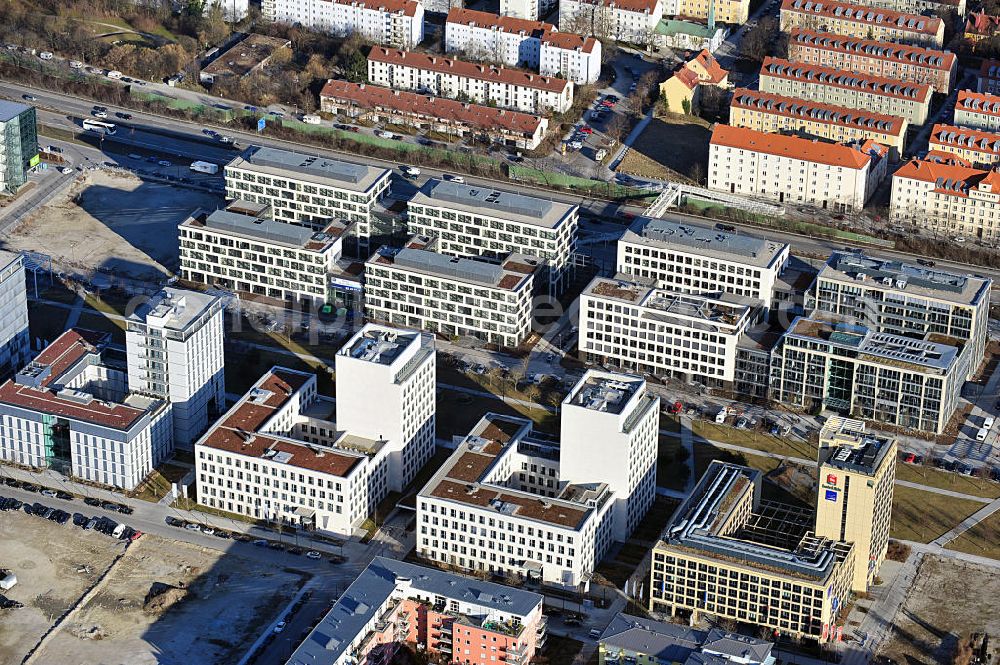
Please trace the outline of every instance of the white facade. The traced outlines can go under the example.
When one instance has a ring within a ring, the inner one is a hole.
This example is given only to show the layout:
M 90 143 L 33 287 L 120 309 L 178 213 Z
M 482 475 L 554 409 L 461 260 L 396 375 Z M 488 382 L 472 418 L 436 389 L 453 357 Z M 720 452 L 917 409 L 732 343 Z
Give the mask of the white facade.
M 735 194 L 764 197 L 783 203 L 802 203 L 840 212 L 860 211 L 886 175 L 888 150 L 870 141 L 858 148 L 852 146 L 822 143 L 794 136 L 764 133 L 744 128 L 716 125 L 710 144 L 708 179 L 709 189 Z
M 133 390 L 167 399 L 172 406 L 175 445 L 189 450 L 197 438 L 225 408 L 225 393 L 223 339 L 224 301 L 219 297 L 192 291 L 166 288 L 138 308 L 127 320 L 126 339 L 129 387 Z
M 173 453 L 171 405 L 163 400 L 128 392 L 124 369 L 102 364 L 101 353 L 110 338 L 104 333 L 71 330 L 64 333 L 12 379 L 0 386 L 0 460 L 37 468 L 51 468 L 75 478 L 128 491 L 135 489 L 154 468 Z
M 993 132 L 1000 132 L 1000 96 L 989 93 L 979 93 L 969 90 L 963 90 L 958 92 L 954 110 L 954 125 L 961 127 Z
M 408 202 L 408 227 L 413 234 L 437 238 L 437 252 L 455 256 L 484 256 L 498 259 L 514 252 L 546 261 L 550 294 L 560 293 L 567 286 L 579 220 L 579 206 L 497 190 L 460 184 L 451 181 L 429 180 Z
M 356 33 L 373 42 L 398 48 L 411 49 L 418 45 L 424 38 L 424 5 L 417 0 L 261 0 L 262 14 L 268 20 L 281 23 L 298 24 L 343 37 Z
M 8 375 L 24 366 L 30 359 L 31 352 L 28 325 L 26 279 L 23 256 L 0 249 L 0 377 Z
M 251 154 L 236 158 L 225 167 L 226 195 L 229 200 L 237 199 L 269 206 L 274 220 L 310 227 L 321 232 L 334 218 L 355 224 L 359 243 L 365 246 L 370 236 L 372 211 L 388 192 L 391 172 L 387 169 L 260 146 Z
M 601 71 L 602 51 L 601 42 L 593 37 L 581 37 L 567 33 L 550 33 L 541 40 L 539 71 L 542 75 L 558 76 L 570 80 L 579 85 L 593 84 L 598 81 Z
M 661 0 L 565 0 L 559 3 L 559 13 L 558 26 L 561 31 L 586 35 L 645 46 L 653 44 L 656 40 L 656 28 L 664 13 L 664 6 Z
M 545 18 L 557 5 L 557 0 L 500 0 L 500 15 L 535 21 Z
M 789 261 L 790 245 L 743 234 L 721 232 L 714 228 L 662 219 L 638 218 L 617 243 L 617 272 L 647 280 L 653 280 L 657 288 L 679 292 L 706 295 L 725 293 L 756 299 L 766 304 L 770 302 L 775 283 Z
M 475 103 L 493 105 L 502 108 L 535 114 L 564 113 L 572 107 L 574 92 L 572 81 L 489 65 L 483 65 L 421 53 L 375 47 L 368 56 L 368 79 L 370 83 L 402 90 L 420 91 L 437 96 L 452 98 L 464 98 Z
M 471 336 L 502 347 L 518 347 L 531 333 L 532 298 L 535 271 L 539 264 L 538 259 L 521 255 L 510 255 L 499 265 L 477 259 L 455 258 L 420 248 L 428 240 L 423 237 L 419 243 L 412 241 L 404 249 L 380 248 L 365 265 L 365 315 L 367 319 L 404 327 L 426 330 L 450 336 Z
M 213 6 L 218 5 L 221 9 L 225 20 L 231 22 L 238 22 L 244 19 L 248 12 L 249 5 L 248 0 L 211 0 L 204 3 L 204 14 L 207 16 Z

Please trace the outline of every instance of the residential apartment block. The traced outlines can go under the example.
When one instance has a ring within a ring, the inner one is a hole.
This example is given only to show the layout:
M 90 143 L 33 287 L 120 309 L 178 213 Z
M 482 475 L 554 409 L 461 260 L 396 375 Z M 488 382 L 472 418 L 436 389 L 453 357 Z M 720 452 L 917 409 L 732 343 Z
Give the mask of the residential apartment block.
M 589 585 L 590 576 L 614 540 L 626 540 L 654 500 L 659 399 L 647 391 L 642 378 L 589 370 L 563 401 L 559 442 L 532 431 L 531 420 L 492 414 L 484 416 L 417 496 L 417 553 L 426 559 L 468 570 L 496 573 L 568 586 Z
M 981 93 L 968 90 L 960 90 L 955 103 L 953 121 L 955 126 L 993 132 L 1000 132 L 1000 96 L 989 93 Z
M 927 121 L 930 102 L 933 91 L 928 84 L 904 83 L 894 79 L 845 71 L 841 69 L 798 63 L 769 57 L 764 60 L 760 73 L 759 86 L 761 91 L 834 105 L 905 118 L 911 125 L 922 125 Z
M 682 17 L 704 23 L 722 23 L 734 25 L 744 24 L 749 20 L 750 8 L 750 0 L 667 0 L 664 4 L 663 13 L 665 17 Z
M 537 21 L 547 16 L 556 8 L 557 0 L 500 0 L 500 15 L 533 21 Z
M 784 203 L 803 203 L 840 212 L 861 210 L 886 175 L 889 150 L 869 140 L 860 145 L 829 144 L 794 136 L 767 133 L 725 125 L 716 125 L 711 138 L 707 181 L 710 189 L 737 194 L 765 197 Z
M 864 422 L 833 416 L 825 421 L 819 436 L 819 481 L 816 522 L 816 536 L 854 543 L 856 555 L 852 588 L 857 592 L 867 592 L 874 584 L 887 553 L 897 452 L 894 439 L 866 433 Z
M 797 28 L 790 31 L 788 38 L 788 59 L 792 61 L 855 72 L 907 82 L 931 85 L 935 92 L 947 94 L 955 84 L 957 69 L 957 56 L 950 52 L 859 37 L 852 37 Z
M 642 663 L 648 665 L 774 665 L 778 662 L 772 652 L 774 645 L 770 642 L 714 628 L 708 631 L 699 630 L 685 626 L 617 613 L 598 639 L 599 665 L 617 665 L 621 663 Z
M 1000 162 L 1000 133 L 989 132 L 938 123 L 934 125 L 928 138 L 928 146 L 929 150 L 950 154 L 960 158 L 965 162 L 976 168 L 991 168 Z
M 787 32 L 797 28 L 826 32 L 856 38 L 940 48 L 944 45 L 944 23 L 940 18 L 900 12 L 876 7 L 864 6 L 831 0 L 820 2 L 813 0 L 783 0 L 780 11 L 780 29 Z
M 9 376 L 29 362 L 31 358 L 31 338 L 29 330 L 25 266 L 23 255 L 0 249 L 0 379 Z
M 579 85 L 593 84 L 598 80 L 601 68 L 601 42 L 595 38 L 560 32 L 551 24 L 466 9 L 456 8 L 449 12 L 445 26 L 445 52 L 460 53 L 471 59 L 505 66 L 529 68 L 547 76 L 556 76 L 570 80 Z
M 463 97 L 469 101 L 532 114 L 564 113 L 572 106 L 574 90 L 572 81 L 488 64 L 481 64 L 410 51 L 374 47 L 368 55 L 368 79 L 371 83 L 400 90 L 420 91 L 437 96 L 452 98 Z
M 817 138 L 838 143 L 862 142 L 870 140 L 889 149 L 892 161 L 898 160 L 904 152 L 908 121 L 901 117 L 883 114 L 742 88 L 736 88 L 733 93 L 730 105 L 729 124 L 735 127 L 743 127 L 760 132 L 777 133 L 793 133 L 805 138 Z
M 128 491 L 135 489 L 155 467 L 170 457 L 173 452 L 171 404 L 163 399 L 128 388 L 125 367 L 104 356 L 111 335 L 88 330 L 72 329 L 63 333 L 11 379 L 0 385 L 0 460 L 38 469 L 52 469 L 75 478 Z
M 433 239 L 416 236 L 401 249 L 383 246 L 365 263 L 365 317 L 370 320 L 385 322 L 395 326 L 422 329 L 449 336 L 470 336 L 500 347 L 517 348 L 531 333 L 534 274 L 541 264 L 537 258 L 511 253 L 499 264 L 477 258 L 452 257 L 433 251 Z
M 772 351 L 770 395 L 775 402 L 805 410 L 826 408 L 843 415 L 896 427 L 936 434 L 942 433 L 959 403 L 961 389 L 971 370 L 971 353 L 952 338 L 932 334 L 925 340 L 890 333 L 876 332 L 863 326 L 800 317 L 795 320 Z
M 179 225 L 179 255 L 182 280 L 219 287 L 229 291 L 286 303 L 297 303 L 309 306 L 333 302 L 337 299 L 331 292 L 331 276 L 345 272 L 341 262 L 343 237 L 349 227 L 345 222 L 334 221 L 321 231 L 267 219 L 267 208 L 256 214 L 246 214 L 236 211 L 243 203 L 238 201 L 228 209 L 209 213 L 199 210 Z
M 674 513 L 660 541 L 652 549 L 649 611 L 690 617 L 694 623 L 704 614 L 754 624 L 788 635 L 809 637 L 825 643 L 841 633 L 846 622 L 844 615 L 852 584 L 857 549 L 850 544 L 815 535 L 810 528 L 811 514 L 795 507 L 762 499 L 762 472 L 748 467 L 713 461 L 688 497 Z
M 645 45 L 652 44 L 655 40 L 656 27 L 664 13 L 664 6 L 661 0 L 565 0 L 558 3 L 559 14 L 558 20 L 559 29 L 564 32 L 594 36 L 621 42 Z
M 1000 240 L 1000 178 L 995 170 L 981 170 L 962 165 L 916 160 L 912 160 L 893 173 L 890 215 L 895 221 L 906 224 L 919 225 L 922 229 L 990 242 Z
M 177 447 L 190 450 L 195 440 L 225 408 L 225 392 L 223 340 L 224 298 L 203 293 L 167 287 L 136 308 L 126 321 L 126 338 L 128 383 L 131 390 L 165 399 L 172 405 L 173 439 Z
M 617 272 L 644 280 L 652 280 L 658 289 L 698 295 L 715 295 L 726 293 L 758 300 L 768 306 L 777 279 L 789 261 L 790 245 L 740 233 L 726 232 L 684 221 L 640 217 L 635 220 L 617 243 Z
M 397 124 L 428 132 L 436 132 L 463 138 L 475 138 L 515 149 L 532 150 L 539 146 L 547 133 L 548 119 L 535 115 L 376 86 L 331 79 L 324 86 L 320 94 L 321 111 L 379 123 Z
M 727 386 L 735 380 L 736 345 L 743 334 L 763 316 L 763 302 L 727 293 L 704 295 L 657 288 L 624 274 L 615 279 L 596 277 L 581 294 L 579 304 L 579 354 L 586 361 L 660 377 L 676 377 L 713 386 Z
M 548 284 L 550 294 L 559 294 L 567 287 L 570 276 L 579 220 L 579 206 L 511 192 L 441 180 L 432 179 L 427 181 L 408 202 L 408 228 L 413 234 L 436 238 L 438 251 L 444 254 L 462 257 L 486 256 L 499 261 L 512 252 L 543 260 L 546 264 L 536 279 Z
M 966 0 L 866 0 L 865 5 L 874 8 L 881 8 L 911 14 L 921 14 L 927 16 L 937 16 L 939 11 L 954 11 L 959 18 L 966 14 Z
M 266 147 L 258 147 L 249 153 L 238 157 L 225 166 L 226 197 L 270 206 L 272 218 L 278 221 L 305 226 L 321 232 L 334 218 L 353 224 L 360 244 L 365 247 L 373 232 L 373 210 L 389 191 L 391 173 L 389 169 Z
M 315 374 L 274 367 L 196 442 L 195 451 L 198 476 L 198 503 L 256 519 L 287 523 L 331 533 L 350 534 L 390 491 L 401 491 L 433 452 L 435 425 L 435 355 L 432 341 L 417 334 L 368 325 L 356 334 L 338 353 L 336 363 L 337 401 L 318 395 Z
M 424 6 L 419 0 L 262 0 L 261 9 L 263 17 L 272 22 L 298 24 L 341 37 L 357 34 L 372 42 L 397 48 L 412 49 L 424 39 Z
M 976 90 L 981 93 L 1000 94 L 1000 61 L 993 59 L 984 59 L 981 66 L 977 79 L 977 83 Z
M 543 613 L 543 597 L 539 594 L 508 586 L 475 580 L 436 569 L 382 557 L 376 558 L 361 572 L 289 657 L 288 663 L 310 663 L 336 665 L 390 663 L 408 657 L 411 649 L 424 653 L 429 659 L 480 665 L 527 665 L 546 643 L 546 619 Z
M 36 110 L 33 106 L 0 99 L 0 194 L 13 195 L 26 183 L 29 171 L 39 163 Z
M 969 369 L 974 372 L 985 356 L 992 279 L 949 272 L 941 269 L 849 252 L 833 252 L 806 293 L 805 310 L 822 318 L 839 319 L 865 326 L 873 330 L 922 339 L 951 339 L 967 348 L 970 354 Z

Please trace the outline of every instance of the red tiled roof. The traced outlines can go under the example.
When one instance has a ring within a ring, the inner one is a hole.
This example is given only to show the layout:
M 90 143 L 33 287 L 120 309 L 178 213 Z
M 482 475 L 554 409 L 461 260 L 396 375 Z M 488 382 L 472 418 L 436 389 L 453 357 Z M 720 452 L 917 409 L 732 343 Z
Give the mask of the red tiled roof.
M 710 79 L 704 82 L 712 84 L 716 84 L 725 79 L 728 75 L 728 71 L 722 68 L 712 54 L 707 50 L 704 49 L 691 60 L 699 63 L 706 71 Z
M 785 59 L 766 57 L 762 63 L 760 76 L 769 76 L 816 83 L 848 89 L 862 90 L 885 96 L 914 100 L 922 102 L 930 98 L 932 90 L 929 84 L 905 82 L 890 78 L 852 72 L 816 65 L 797 63 Z
M 887 135 L 900 136 L 904 133 L 905 122 L 901 117 L 810 101 L 803 99 L 741 88 L 736 88 L 731 99 L 731 107 L 750 109 L 793 118 L 799 118 L 815 122 L 840 125 Z
M 845 145 L 826 143 L 794 136 L 761 132 L 750 129 L 718 124 L 714 129 L 710 144 L 725 146 L 818 163 L 855 169 L 861 169 L 871 161 L 869 154 L 855 147 Z
M 988 153 L 995 155 L 1000 155 L 1000 133 L 989 132 L 937 123 L 933 127 L 929 139 L 930 145 L 947 146 L 972 150 Z
M 516 34 L 521 32 L 540 38 L 545 31 L 556 29 L 554 25 L 540 21 L 535 21 L 508 16 L 501 16 L 492 13 L 456 7 L 449 10 L 446 23 L 473 24 L 477 27 L 488 28 L 496 28 L 503 32 Z
M 964 159 L 946 151 L 932 149 L 927 152 L 922 161 L 933 162 L 947 165 L 962 166 L 968 168 L 972 168 L 971 163 Z
M 992 36 L 1000 27 L 1000 16 L 989 15 L 984 13 L 979 13 L 973 12 L 969 14 L 966 22 L 965 33 Z
M 671 78 L 676 79 L 691 90 L 695 89 L 699 83 L 696 73 L 686 67 L 682 67 L 676 71 Z
M 329 80 L 321 91 L 321 98 L 351 102 L 363 108 L 378 108 L 391 109 L 443 120 L 457 122 L 476 128 L 500 127 L 527 135 L 534 135 L 542 121 L 539 116 L 436 97 L 382 87 L 336 80 Z
M 657 0 L 582 0 L 583 3 L 588 4 L 604 6 L 612 6 L 627 11 L 642 13 L 654 13 L 656 9 Z
M 546 31 L 541 38 L 541 41 L 554 47 L 569 50 L 574 50 L 579 49 L 583 52 L 588 53 L 592 53 L 597 42 L 596 38 L 592 36 L 585 37 L 574 33 Z
M 960 110 L 991 115 L 1000 116 L 1000 96 L 987 93 L 981 93 L 970 90 L 960 90 L 958 94 L 955 105 L 955 111 Z
M 553 92 L 562 93 L 571 85 L 567 80 L 494 65 L 478 64 L 446 57 L 396 49 L 392 49 L 376 46 L 371 49 L 368 60 L 388 64 L 408 66 L 413 68 L 451 74 L 468 78 L 503 83 Z
M 969 189 L 976 188 L 983 184 L 988 184 L 993 192 L 1000 192 L 1000 173 L 994 170 L 983 170 L 971 168 L 964 166 L 914 159 L 906 163 L 893 174 L 893 178 L 903 178 L 936 183 L 933 191 L 963 197 L 968 196 Z
M 814 0 L 782 0 L 781 12 L 792 12 L 839 20 L 846 20 L 923 34 L 936 35 L 942 24 L 941 18 L 899 12 L 887 9 L 863 6 L 848 3 L 825 0 L 818 2 Z
M 392 13 L 397 13 L 401 12 L 405 15 L 411 17 L 415 16 L 417 8 L 419 4 L 416 0 L 331 0 L 337 4 L 348 5 L 353 5 L 376 11 L 382 11 Z
M 862 55 L 862 56 L 881 60 L 890 60 L 918 67 L 948 71 L 954 67 L 957 60 L 956 54 L 930 48 L 892 43 L 879 40 L 872 40 L 814 31 L 796 27 L 789 32 L 789 49 L 797 46 Z

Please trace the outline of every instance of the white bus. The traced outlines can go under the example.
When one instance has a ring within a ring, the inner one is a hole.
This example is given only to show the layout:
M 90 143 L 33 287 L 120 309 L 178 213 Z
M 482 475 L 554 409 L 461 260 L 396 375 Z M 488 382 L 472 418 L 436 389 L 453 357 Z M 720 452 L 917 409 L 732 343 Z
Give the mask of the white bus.
M 89 130 L 108 135 L 114 135 L 116 132 L 116 124 L 105 122 L 98 120 L 88 118 L 83 120 L 83 127 L 85 130 Z

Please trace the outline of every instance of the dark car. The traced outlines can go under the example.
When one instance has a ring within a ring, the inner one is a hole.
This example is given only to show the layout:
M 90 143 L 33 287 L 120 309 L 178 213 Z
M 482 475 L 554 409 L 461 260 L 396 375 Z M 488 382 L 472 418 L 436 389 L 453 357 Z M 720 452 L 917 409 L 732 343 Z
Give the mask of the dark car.
M 50 507 L 44 507 L 41 513 L 37 513 L 35 514 L 45 519 L 49 519 L 55 512 L 55 509 Z
M 130 120 L 133 118 L 132 114 L 124 112 L 116 112 L 115 114 L 117 118 L 119 118 L 125 120 Z
M 230 533 L 226 531 L 222 530 L 216 530 L 214 534 L 217 537 L 221 539 L 230 539 L 231 537 Z
M 923 266 L 928 267 L 933 267 L 937 264 L 933 261 L 925 259 L 923 259 L 917 258 L 917 263 Z
M 20 482 L 13 478 L 4 478 L 4 484 L 10 487 L 16 487 L 20 486 Z
M 72 517 L 74 525 L 82 527 L 88 522 L 88 518 L 84 515 L 80 513 L 74 513 Z
M 129 515 L 133 514 L 134 510 L 133 508 L 127 505 L 123 504 L 118 504 L 117 511 L 123 514 Z
M 165 523 L 170 526 L 177 527 L 184 527 L 184 521 L 179 519 L 172 516 L 165 516 Z
M 285 546 L 281 543 L 276 541 L 268 542 L 268 548 L 275 550 L 284 550 Z
M 90 497 L 84 498 L 84 503 L 89 506 L 97 507 L 101 506 L 101 501 L 98 499 Z
M 288 549 L 288 553 L 296 556 L 300 555 L 304 552 L 303 548 L 297 546 L 293 546 Z
M 70 501 L 74 499 L 73 495 L 60 490 L 56 492 L 56 496 L 58 499 Z
M 40 487 L 31 483 L 26 482 L 21 484 L 21 489 L 31 492 L 36 493 L 40 491 Z

